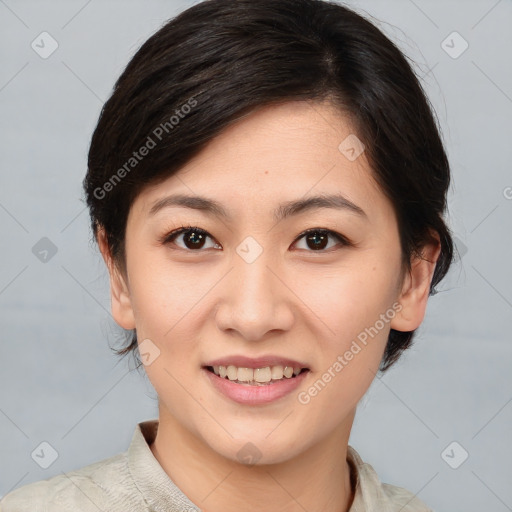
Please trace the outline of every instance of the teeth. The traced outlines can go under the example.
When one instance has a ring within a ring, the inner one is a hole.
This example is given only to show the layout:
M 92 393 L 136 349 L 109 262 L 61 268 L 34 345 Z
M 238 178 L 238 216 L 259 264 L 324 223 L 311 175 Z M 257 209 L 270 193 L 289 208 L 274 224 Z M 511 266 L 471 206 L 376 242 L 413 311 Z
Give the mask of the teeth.
M 274 366 L 272 367 L 271 368 L 271 378 L 274 380 L 278 380 L 283 378 L 283 366 Z
M 293 368 L 291 367 L 285 367 L 283 371 L 284 377 L 289 378 L 291 378 L 293 374 Z
M 298 375 L 302 369 L 301 367 L 292 367 L 279 365 L 253 369 L 252 368 L 236 367 L 232 365 L 226 366 L 219 365 L 221 366 L 213 366 L 214 373 L 222 378 L 227 378 L 231 381 L 242 383 L 269 383 L 272 381 L 281 380 L 284 378 L 291 378 Z
M 269 367 L 264 367 L 266 368 L 262 368 L 254 369 L 253 374 L 254 372 L 254 380 L 261 383 L 268 382 L 271 380 L 271 368 Z
M 234 366 L 231 365 L 227 367 L 227 376 L 229 380 L 236 380 L 237 378 L 237 368 Z
M 237 379 L 238 381 L 245 382 L 249 382 L 253 380 L 254 373 L 252 369 L 246 368 L 238 368 Z

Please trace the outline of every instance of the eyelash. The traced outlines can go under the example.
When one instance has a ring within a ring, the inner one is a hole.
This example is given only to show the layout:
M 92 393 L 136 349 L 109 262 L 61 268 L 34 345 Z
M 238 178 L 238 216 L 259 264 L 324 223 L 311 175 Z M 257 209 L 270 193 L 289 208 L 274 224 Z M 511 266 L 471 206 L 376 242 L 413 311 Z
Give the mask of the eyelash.
M 173 242 L 175 238 L 184 233 L 191 231 L 193 231 L 199 235 L 207 236 L 213 240 L 213 237 L 206 231 L 196 226 L 186 225 L 165 234 L 159 241 L 161 244 L 166 245 Z M 344 236 L 334 231 L 323 228 L 310 228 L 301 233 L 294 242 L 294 244 L 307 235 L 313 233 L 332 236 L 341 242 L 342 246 L 352 246 L 353 244 Z M 307 252 L 316 252 L 320 253 L 325 252 L 330 253 L 333 248 L 325 250 L 321 249 L 317 251 L 310 250 Z M 200 249 L 196 251 L 188 249 L 184 249 L 180 247 L 179 249 L 182 249 L 188 252 L 205 252 Z

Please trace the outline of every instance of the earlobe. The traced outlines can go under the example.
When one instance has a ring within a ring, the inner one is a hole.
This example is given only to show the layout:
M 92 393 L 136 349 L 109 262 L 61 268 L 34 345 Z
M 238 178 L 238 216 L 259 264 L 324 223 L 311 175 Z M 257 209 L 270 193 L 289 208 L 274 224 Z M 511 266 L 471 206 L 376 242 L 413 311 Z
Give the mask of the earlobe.
M 397 301 L 403 306 L 390 323 L 391 328 L 402 332 L 412 331 L 418 328 L 423 320 L 425 315 L 432 279 L 437 261 L 441 251 L 441 245 L 437 233 L 433 233 L 434 239 L 426 244 L 422 249 L 421 257 L 417 255 L 411 259 L 411 269 L 406 273 L 401 290 L 400 294 Z
M 99 228 L 97 235 L 97 240 L 99 248 L 109 272 L 112 316 L 118 325 L 127 330 L 135 329 L 135 321 L 131 302 L 129 289 L 124 277 L 113 260 L 106 238 L 105 229 Z

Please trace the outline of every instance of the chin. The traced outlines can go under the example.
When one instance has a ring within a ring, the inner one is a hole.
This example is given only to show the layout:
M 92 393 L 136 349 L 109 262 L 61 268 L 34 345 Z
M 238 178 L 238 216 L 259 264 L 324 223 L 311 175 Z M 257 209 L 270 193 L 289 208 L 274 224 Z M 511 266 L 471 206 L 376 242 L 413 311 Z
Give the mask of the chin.
M 250 436 L 246 431 L 245 435 L 233 438 L 219 442 L 218 438 L 211 439 L 212 443 L 208 443 L 211 449 L 224 458 L 237 463 L 247 466 L 258 466 L 278 464 L 285 462 L 297 456 L 305 447 L 298 446 L 298 440 L 289 437 L 281 438 L 277 436 L 273 439 L 270 438 L 276 434 L 266 438 L 259 435 Z M 282 434 L 287 434 L 284 430 Z

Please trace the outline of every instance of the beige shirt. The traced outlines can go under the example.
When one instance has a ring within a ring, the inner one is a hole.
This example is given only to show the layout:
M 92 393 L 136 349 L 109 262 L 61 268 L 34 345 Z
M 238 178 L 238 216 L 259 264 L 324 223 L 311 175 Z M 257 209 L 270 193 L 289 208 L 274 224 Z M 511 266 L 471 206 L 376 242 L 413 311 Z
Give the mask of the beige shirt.
M 201 510 L 179 489 L 164 471 L 150 449 L 151 444 L 155 438 L 159 420 L 150 420 L 138 424 L 128 450 L 115 456 L 92 464 L 75 471 L 60 474 L 49 479 L 36 482 L 23 486 L 6 495 L 0 502 L 0 512 L 136 512 L 196 512 Z M 404 489 L 386 484 L 382 484 L 374 470 L 369 464 L 364 463 L 352 447 L 348 446 L 348 460 L 356 480 L 355 496 L 349 512 L 433 512 L 411 493 Z

